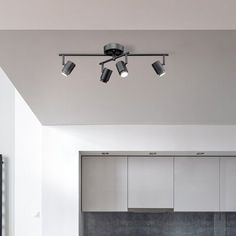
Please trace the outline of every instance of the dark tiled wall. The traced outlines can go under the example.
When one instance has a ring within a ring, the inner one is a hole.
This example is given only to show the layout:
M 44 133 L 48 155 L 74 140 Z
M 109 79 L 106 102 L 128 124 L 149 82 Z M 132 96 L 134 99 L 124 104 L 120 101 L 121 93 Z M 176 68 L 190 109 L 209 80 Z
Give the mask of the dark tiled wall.
M 236 213 L 83 213 L 84 221 L 84 236 L 236 236 Z
M 226 236 L 236 236 L 236 213 L 226 213 L 225 217 L 226 227 Z

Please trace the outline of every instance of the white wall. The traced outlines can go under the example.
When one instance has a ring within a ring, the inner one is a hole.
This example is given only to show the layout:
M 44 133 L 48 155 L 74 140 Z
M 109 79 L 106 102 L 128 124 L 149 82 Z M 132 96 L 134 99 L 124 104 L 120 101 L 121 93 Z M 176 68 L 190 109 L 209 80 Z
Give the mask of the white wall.
M 97 126 L 93 125 L 89 126 L 43 126 L 43 138 L 42 191 L 42 235 L 49 236 L 55 235 L 60 236 L 78 236 L 79 228 L 78 229 L 79 207 L 79 183 L 78 150 L 103 151 L 199 151 L 236 151 L 236 126 L 182 126 L 138 125 L 119 125 Z
M 40 216 L 41 212 L 41 161 L 42 139 L 41 133 L 42 127 L 40 123 L 23 99 L 20 94 L 16 90 L 15 97 L 15 189 L 15 236 L 41 236 L 41 220 Z
M 5 194 L 4 192 L 5 200 L 4 208 L 5 208 L 4 214 L 5 214 L 4 218 L 3 235 L 7 235 L 12 236 L 14 235 L 14 214 L 13 216 L 14 208 L 14 165 L 15 143 L 14 133 L 15 131 L 15 116 L 14 118 L 15 110 L 15 91 L 14 87 L 9 80 L 6 75 L 0 67 L 0 109 L 1 113 L 0 118 L 0 152 L 5 160 L 5 165 L 4 163 L 5 171 L 5 181 L 4 179 L 5 187 Z
M 4 224 L 4 235 L 9 236 L 41 236 L 41 219 L 36 216 L 41 210 L 41 153 L 42 145 L 41 134 L 42 126 L 19 94 L 9 80 L 6 74 L 0 69 L 0 109 L 1 113 L 0 118 L 0 153 L 3 154 L 4 160 L 4 173 L 5 177 L 4 182 L 5 199 Z

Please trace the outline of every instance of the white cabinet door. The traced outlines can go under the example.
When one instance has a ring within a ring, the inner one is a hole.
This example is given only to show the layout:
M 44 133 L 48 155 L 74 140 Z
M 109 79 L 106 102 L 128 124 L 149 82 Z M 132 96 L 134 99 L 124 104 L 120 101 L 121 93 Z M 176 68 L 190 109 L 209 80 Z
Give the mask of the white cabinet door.
M 220 161 L 220 210 L 223 211 L 236 211 L 236 157 L 222 157 Z
M 127 157 L 106 157 L 99 156 L 95 157 L 82 157 L 82 211 L 127 211 Z
M 128 157 L 128 208 L 173 208 L 173 158 L 161 157 Z
M 210 158 L 204 157 L 199 158 L 197 157 L 188 157 L 184 158 L 180 157 L 176 157 L 175 160 L 174 177 L 175 181 L 174 202 L 174 207 L 175 211 L 219 211 L 219 158 L 209 157 Z

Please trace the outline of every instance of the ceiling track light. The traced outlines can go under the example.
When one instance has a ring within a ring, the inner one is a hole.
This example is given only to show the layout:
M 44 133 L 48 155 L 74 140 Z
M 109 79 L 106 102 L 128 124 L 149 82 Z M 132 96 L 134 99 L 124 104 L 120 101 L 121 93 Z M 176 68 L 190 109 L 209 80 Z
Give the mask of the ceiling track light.
M 106 56 L 110 57 L 110 58 L 99 63 L 101 67 L 101 74 L 102 72 L 100 79 L 102 82 L 107 83 L 111 76 L 112 72 L 113 71 L 103 66 L 105 65 L 105 64 L 116 60 L 123 57 L 125 58 L 125 61 L 121 60 L 116 63 L 116 67 L 121 77 L 124 78 L 128 76 L 128 71 L 127 67 L 128 61 L 128 57 L 162 57 L 162 63 L 158 60 L 153 63 L 152 66 L 155 72 L 161 77 L 166 73 L 164 68 L 165 62 L 165 57 L 169 56 L 169 54 L 165 53 L 142 53 L 138 54 L 130 53 L 129 51 L 125 51 L 125 49 L 123 45 L 116 43 L 110 43 L 104 46 L 104 53 L 102 54 L 93 54 L 83 53 L 85 54 L 79 53 L 62 53 L 58 55 L 62 58 L 62 62 L 63 66 L 62 73 L 63 75 L 68 76 L 73 70 L 76 65 L 71 61 L 67 61 L 65 64 L 65 57 L 101 57 Z

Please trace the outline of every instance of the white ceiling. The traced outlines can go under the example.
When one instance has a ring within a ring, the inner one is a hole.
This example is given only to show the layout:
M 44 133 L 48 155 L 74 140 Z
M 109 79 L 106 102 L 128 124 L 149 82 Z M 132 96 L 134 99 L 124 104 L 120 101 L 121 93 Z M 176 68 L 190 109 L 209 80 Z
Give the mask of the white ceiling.
M 0 64 L 39 119 L 44 125 L 59 124 L 236 124 L 236 39 L 236 31 L 0 31 Z M 142 53 L 167 52 L 171 54 L 167 59 L 166 69 L 167 73 L 163 79 L 158 79 L 150 65 L 157 58 L 130 58 L 128 66 L 129 70 L 129 76 L 127 80 L 119 78 L 116 70 L 112 65 L 113 71 L 112 78 L 108 84 L 104 84 L 99 81 L 100 73 L 99 61 L 105 58 L 70 58 L 76 62 L 77 66 L 70 77 L 66 79 L 60 74 L 61 68 L 61 58 L 57 55 L 61 52 L 102 53 L 103 45 L 109 42 L 118 42 L 124 44 L 134 53 Z
M 132 0 L 121 0 L 117 1 L 113 0 L 25 0 L 8 0 L 4 1 L 2 0 L 0 6 L 0 29 L 78 29 L 93 29 L 119 29 L 123 30 L 128 29 L 196 29 L 236 29 L 236 13 L 235 15 L 236 4 L 236 0 Z

